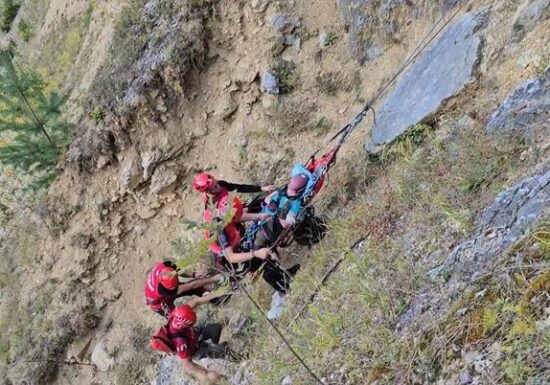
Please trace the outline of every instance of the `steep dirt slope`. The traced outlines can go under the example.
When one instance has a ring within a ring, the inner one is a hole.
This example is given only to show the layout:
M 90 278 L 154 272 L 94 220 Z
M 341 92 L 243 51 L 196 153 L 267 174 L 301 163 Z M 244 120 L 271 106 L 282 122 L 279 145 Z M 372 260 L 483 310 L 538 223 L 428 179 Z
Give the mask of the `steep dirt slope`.
M 212 2 L 212 15 L 204 23 L 207 44 L 204 57 L 180 79 L 178 70 L 163 66 L 163 83 L 145 82 L 144 93 L 137 93 L 132 118 L 127 120 L 119 108 L 106 105 L 107 118 L 98 124 L 86 115 L 102 103 L 101 99 L 89 101 L 79 119 L 77 135 L 61 174 L 50 189 L 50 208 L 55 231 L 42 240 L 36 266 L 26 272 L 32 284 L 23 289 L 22 297 L 30 297 L 37 287 L 48 289 L 41 312 L 58 334 L 69 325 L 73 330 L 56 354 L 88 363 L 94 349 L 104 367 L 60 365 L 52 384 L 149 384 L 155 376 L 157 357 L 147 350 L 147 337 L 162 319 L 145 309 L 142 290 L 146 272 L 156 261 L 175 255 L 171 242 L 180 236 L 198 237 L 196 231 L 181 231 L 181 220 L 200 220 L 200 197 L 189 188 L 192 175 L 199 170 L 210 170 L 222 179 L 268 183 L 283 179 L 294 161 L 305 161 L 330 132 L 342 126 L 388 80 L 445 8 L 426 2 L 418 6 L 398 5 L 390 14 L 395 31 L 371 31 L 372 36 L 354 36 L 356 26 L 343 19 L 341 10 L 355 3 L 315 0 L 306 2 L 252 1 Z M 508 48 L 516 8 L 495 1 L 486 28 L 480 80 L 454 101 L 461 113 L 482 122 L 517 85 L 539 72 L 534 62 L 523 68 L 517 61 L 527 51 L 547 56 L 547 22 L 529 32 L 520 44 Z M 124 4 L 99 1 L 94 4 L 91 21 L 69 76 L 77 87 L 71 89 L 74 105 L 83 99 L 101 68 L 113 38 L 114 19 Z M 349 213 L 350 200 L 384 200 L 377 189 L 368 190 L 372 179 L 385 183 L 377 174 L 364 180 L 355 173 L 366 158 L 362 150 L 369 132 L 365 123 L 342 152 L 342 162 L 334 170 L 334 180 L 320 198 L 319 207 L 334 212 L 336 218 Z M 38 52 L 57 25 L 60 12 L 68 20 L 86 11 L 86 2 L 52 2 L 38 37 L 27 49 Z M 262 88 L 261 78 L 270 67 L 293 91 L 287 95 L 271 95 Z M 375 38 L 380 53 L 360 64 L 353 47 L 357 39 Z M 168 32 L 172 26 L 163 26 L 164 14 L 157 1 L 143 2 L 159 12 L 155 31 Z M 357 195 L 343 193 L 355 185 L 361 186 Z M 522 179 L 525 167 L 506 182 Z M 281 70 L 281 59 L 294 64 Z M 375 12 L 369 17 L 389 21 Z M 473 12 L 485 5 L 475 3 Z M 452 111 L 453 103 L 443 112 Z

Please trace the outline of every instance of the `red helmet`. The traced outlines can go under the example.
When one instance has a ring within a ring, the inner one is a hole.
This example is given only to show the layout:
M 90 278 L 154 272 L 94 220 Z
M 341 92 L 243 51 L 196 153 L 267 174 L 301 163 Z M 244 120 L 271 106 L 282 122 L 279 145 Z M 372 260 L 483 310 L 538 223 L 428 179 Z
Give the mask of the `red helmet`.
M 191 307 L 187 305 L 180 306 L 182 307 L 177 307 L 172 311 L 171 316 L 171 321 L 176 328 L 181 328 L 186 326 L 188 327 L 194 325 L 197 319 L 196 314 Z
M 160 281 L 160 282 L 165 288 L 169 290 L 173 290 L 177 288 L 179 283 L 179 282 L 176 271 L 173 267 L 165 266 L 167 267 L 162 268 L 159 275 Z
M 205 193 L 211 191 L 211 189 L 217 184 L 216 180 L 211 174 L 207 173 L 200 173 L 195 176 L 193 180 L 193 185 L 194 189 L 200 192 Z

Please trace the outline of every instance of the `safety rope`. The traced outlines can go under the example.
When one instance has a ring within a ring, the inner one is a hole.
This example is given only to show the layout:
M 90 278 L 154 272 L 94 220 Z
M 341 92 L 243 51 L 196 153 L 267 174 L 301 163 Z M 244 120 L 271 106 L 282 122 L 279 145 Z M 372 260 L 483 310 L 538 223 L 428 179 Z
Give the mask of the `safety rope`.
M 241 290 L 253 305 L 260 313 L 262 316 L 275 331 L 283 342 L 300 363 L 308 372 L 311 377 L 318 383 L 324 385 L 324 384 L 321 380 L 307 364 L 301 356 L 295 350 L 279 328 L 275 325 L 273 321 L 269 319 L 260 305 L 247 289 L 244 286 L 241 281 L 243 277 L 238 276 L 231 263 L 231 271 L 226 270 L 222 270 L 215 266 L 210 266 L 215 272 L 229 275 L 236 287 Z M 270 263 L 267 259 L 264 263 Z M 261 271 L 261 268 L 256 271 Z
M 430 38 L 430 36 L 436 29 L 437 25 L 444 19 L 445 15 L 442 15 L 439 19 L 416 47 L 398 70 L 383 87 L 382 86 L 355 118 L 330 138 L 329 143 L 339 137 L 341 138 L 335 148 L 334 159 L 338 149 L 342 146 L 352 133 L 353 131 L 366 116 L 369 110 L 373 110 L 373 117 L 375 122 L 375 111 L 373 107 L 378 100 L 397 79 L 450 23 L 464 8 L 467 2 L 460 5 L 456 11 L 451 16 Z M 320 384 L 324 384 L 295 350 L 276 325 L 267 317 L 262 308 L 240 281 L 241 280 L 231 266 L 232 271 L 227 272 L 234 281 L 237 287 L 241 289 L 254 306 L 262 315 L 276 332 L 291 352 L 308 372 L 313 379 Z M 282 232 L 269 250 L 276 249 L 291 229 L 291 226 Z M 321 148 L 319 148 L 313 154 L 310 159 L 319 152 Z M 219 272 L 224 272 L 216 267 L 215 270 Z M 271 260 L 271 263 L 275 263 L 281 266 L 276 262 Z M 323 174 L 323 175 L 328 171 L 328 167 Z
M 435 38 L 439 36 L 443 30 L 447 27 L 466 6 L 470 2 L 466 1 L 460 5 L 446 21 L 436 31 L 436 27 L 442 22 L 446 15 L 442 15 L 423 38 L 415 47 L 411 53 L 402 65 L 389 81 L 384 84 L 365 106 L 350 122 L 331 137 L 328 142 L 331 142 L 340 137 L 339 142 L 332 151 L 334 152 L 330 161 L 330 165 L 324 170 L 323 175 L 327 173 L 330 167 L 334 164 L 338 150 L 342 146 L 352 133 L 353 131 L 366 116 L 369 110 L 372 110 L 374 123 L 376 124 L 376 113 L 373 107 L 387 90 L 398 78 L 416 59 L 419 55 L 425 51 Z M 269 249 L 275 250 L 292 229 L 290 226 L 283 231 L 275 242 Z M 308 163 L 315 157 L 322 147 L 318 147 L 309 158 Z

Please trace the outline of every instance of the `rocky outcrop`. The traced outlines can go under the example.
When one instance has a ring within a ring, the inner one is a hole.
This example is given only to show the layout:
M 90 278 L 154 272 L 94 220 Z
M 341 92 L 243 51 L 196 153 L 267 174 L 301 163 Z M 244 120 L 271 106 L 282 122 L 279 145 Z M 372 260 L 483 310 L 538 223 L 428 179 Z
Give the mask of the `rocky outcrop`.
M 278 81 L 274 73 L 270 70 L 266 70 L 263 75 L 262 78 L 261 85 L 262 83 L 262 88 L 267 92 L 273 94 L 279 94 L 280 90 L 278 85 Z
M 120 172 L 119 177 L 120 190 L 122 193 L 126 191 L 131 191 L 136 188 L 139 184 L 141 180 L 142 174 L 142 170 L 140 161 L 138 157 L 134 156 L 124 161 Z
M 476 69 L 481 57 L 482 37 L 479 31 L 486 21 L 486 14 L 482 12 L 476 14 L 468 13 L 452 25 L 410 69 L 406 72 L 393 91 L 385 100 L 379 110 L 376 124 L 373 128 L 367 148 L 370 152 L 376 152 L 380 146 L 390 143 L 400 136 L 411 126 L 422 121 L 437 112 L 442 106 L 446 100 L 456 95 L 468 84 L 474 81 Z
M 416 10 L 419 6 L 413 4 L 412 2 L 404 0 L 385 0 L 378 2 L 370 2 L 362 0 L 338 0 L 338 7 L 344 19 L 349 26 L 348 44 L 351 53 L 354 58 L 361 63 L 374 59 L 381 55 L 381 46 L 384 40 L 400 41 L 400 34 L 405 33 L 402 27 L 405 21 L 416 14 Z
M 96 366 L 99 371 L 105 372 L 109 370 L 114 364 L 114 360 L 112 356 L 107 352 L 105 345 L 105 341 L 99 341 L 95 346 L 93 351 L 91 355 L 91 359 L 92 363 Z
M 493 203 L 484 210 L 473 235 L 470 240 L 462 243 L 453 250 L 445 260 L 444 264 L 430 271 L 430 277 L 435 278 L 438 273 L 444 269 L 456 273 L 460 271 L 462 276 L 454 279 L 463 279 L 465 275 L 472 277 L 478 272 L 482 271 L 481 266 L 518 241 L 529 231 L 534 228 L 541 219 L 550 216 L 550 165 L 546 171 L 528 178 L 498 195 Z
M 546 165 L 545 171 L 528 178 L 499 194 L 491 205 L 484 210 L 471 237 L 454 248 L 448 255 L 443 264 L 429 271 L 428 276 L 435 281 L 444 271 L 448 278 L 448 291 L 444 297 L 434 289 L 426 291 L 414 297 L 409 305 L 408 309 L 400 316 L 396 323 L 397 329 L 402 329 L 414 322 L 420 322 L 424 318 L 432 320 L 446 312 L 440 310 L 449 304 L 446 300 L 461 290 L 473 280 L 486 273 L 488 268 L 498 255 L 506 250 L 520 240 L 542 220 L 550 217 L 550 165 Z
M 172 191 L 175 189 L 177 180 L 177 175 L 175 171 L 163 164 L 156 168 L 152 176 L 151 180 L 150 191 L 152 194 L 159 195 L 167 193 Z
M 548 18 L 550 15 L 548 9 L 550 5 L 550 0 L 536 0 L 519 11 L 514 23 L 512 33 L 512 41 L 517 42 L 522 41 L 526 34 L 535 28 L 541 20 Z
M 528 81 L 515 90 L 493 114 L 487 126 L 487 131 L 491 132 L 500 131 L 514 132 L 527 131 L 537 126 L 541 127 L 548 124 L 550 117 L 550 68 L 549 66 L 541 77 Z

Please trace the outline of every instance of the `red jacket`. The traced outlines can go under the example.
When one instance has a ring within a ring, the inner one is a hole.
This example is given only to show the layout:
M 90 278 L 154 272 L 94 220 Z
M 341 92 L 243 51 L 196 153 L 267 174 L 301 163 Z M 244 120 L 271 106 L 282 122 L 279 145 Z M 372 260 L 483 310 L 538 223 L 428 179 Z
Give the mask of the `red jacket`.
M 159 291 L 160 279 L 160 273 L 168 262 L 162 262 L 156 264 L 153 269 L 149 274 L 145 284 L 144 290 L 146 299 L 146 304 L 153 310 L 167 316 L 174 307 L 174 303 L 173 302 L 176 297 L 176 292 L 172 295 L 161 294 Z
M 235 197 L 232 202 L 232 206 L 236 211 L 232 220 L 224 229 L 225 234 L 229 240 L 229 244 L 235 249 L 239 246 L 241 238 L 241 234 L 237 225 L 236 224 L 241 217 L 244 211 L 243 206 L 239 199 Z M 227 210 L 229 205 L 229 194 L 228 190 L 222 188 L 220 191 L 212 200 L 215 205 L 216 215 L 219 217 L 223 215 Z M 208 209 L 208 197 L 206 194 L 202 197 L 205 204 L 205 210 L 203 216 L 204 221 L 208 223 L 213 223 L 213 215 L 212 211 Z M 209 250 L 216 255 L 221 255 L 223 250 L 218 240 L 217 239 L 209 245 Z M 212 236 L 209 230 L 204 230 L 204 237 L 209 240 Z

